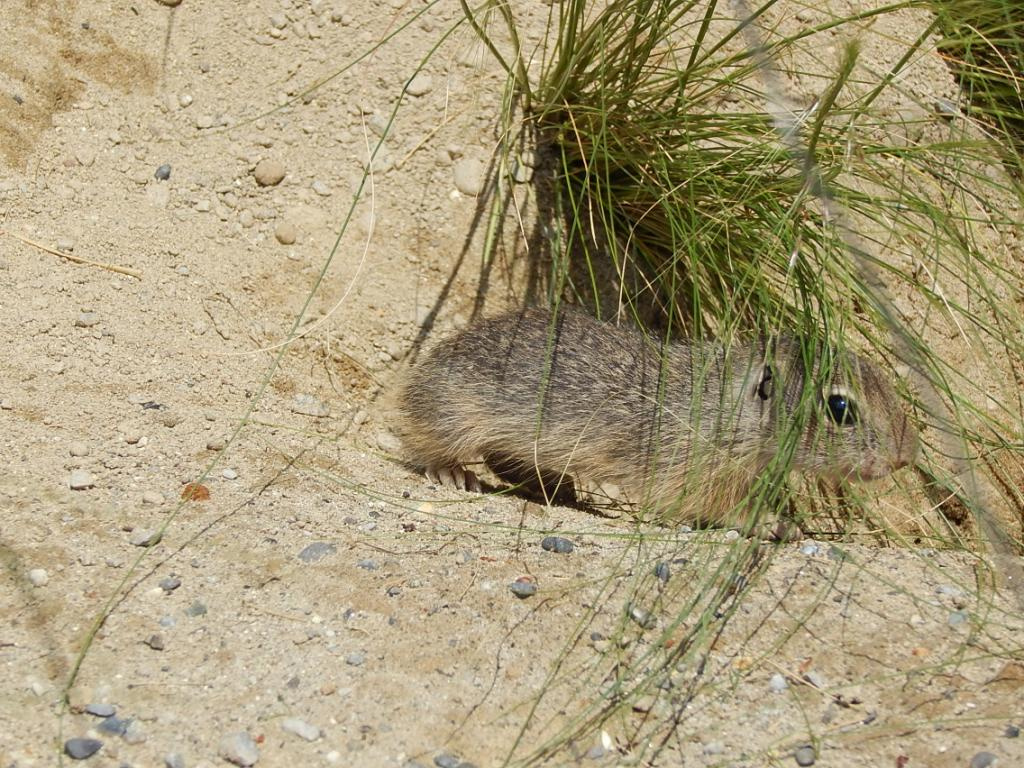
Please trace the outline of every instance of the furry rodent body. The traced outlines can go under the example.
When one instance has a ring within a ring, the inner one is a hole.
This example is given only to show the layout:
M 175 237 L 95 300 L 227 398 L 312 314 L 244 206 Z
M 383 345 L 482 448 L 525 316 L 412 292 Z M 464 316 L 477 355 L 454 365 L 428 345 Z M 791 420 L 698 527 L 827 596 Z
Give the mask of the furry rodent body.
M 411 369 L 401 391 L 402 439 L 411 460 L 430 475 L 471 489 L 479 486 L 465 465 L 482 459 L 497 470 L 539 479 L 542 487 L 573 478 L 614 485 L 667 520 L 713 524 L 731 523 L 737 504 L 781 450 L 791 451 L 791 468 L 820 477 L 877 478 L 914 461 L 918 440 L 889 381 L 875 364 L 850 353 L 828 356 L 821 346 L 807 350 L 793 339 L 736 344 L 728 349 L 718 344 L 680 341 L 663 345 L 635 331 L 604 324 L 578 311 L 525 309 L 485 319 L 439 343 Z M 808 407 L 797 408 L 806 390 L 812 398 Z

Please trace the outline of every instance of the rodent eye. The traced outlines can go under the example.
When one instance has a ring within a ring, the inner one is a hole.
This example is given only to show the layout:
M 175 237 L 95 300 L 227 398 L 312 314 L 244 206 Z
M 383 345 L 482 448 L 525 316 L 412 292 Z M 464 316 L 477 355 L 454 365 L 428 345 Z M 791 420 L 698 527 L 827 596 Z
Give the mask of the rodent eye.
M 837 393 L 829 396 L 827 400 L 828 411 L 831 418 L 835 423 L 844 426 L 856 424 L 858 420 L 857 411 L 853 400 L 842 394 Z

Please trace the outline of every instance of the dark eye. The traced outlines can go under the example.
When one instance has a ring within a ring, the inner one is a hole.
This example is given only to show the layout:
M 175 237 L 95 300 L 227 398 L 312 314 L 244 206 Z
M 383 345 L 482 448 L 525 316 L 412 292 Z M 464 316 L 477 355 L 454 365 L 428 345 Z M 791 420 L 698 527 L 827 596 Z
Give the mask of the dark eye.
M 835 423 L 843 426 L 852 425 L 858 421 L 857 412 L 853 401 L 842 394 L 833 394 L 828 397 L 827 404 L 830 417 Z

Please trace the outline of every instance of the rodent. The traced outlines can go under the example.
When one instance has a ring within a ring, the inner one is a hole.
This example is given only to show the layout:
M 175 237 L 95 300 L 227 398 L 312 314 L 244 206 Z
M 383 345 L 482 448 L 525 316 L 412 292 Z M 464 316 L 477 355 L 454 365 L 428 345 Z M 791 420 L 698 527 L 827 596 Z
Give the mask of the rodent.
M 500 474 L 508 471 L 540 479 L 543 488 L 574 479 L 616 484 L 633 501 L 648 505 L 662 520 L 709 525 L 735 524 L 737 506 L 784 445 L 792 450 L 791 468 L 822 478 L 876 479 L 915 461 L 919 440 L 893 387 L 877 364 L 849 352 L 830 354 L 822 344 L 808 346 L 786 337 L 723 346 L 713 342 L 676 341 L 665 345 L 639 332 L 602 323 L 580 311 L 531 309 L 510 312 L 475 323 L 435 346 L 411 368 L 399 393 L 400 435 L 412 463 L 426 470 L 428 478 L 479 491 L 477 476 L 464 467 L 482 459 Z M 810 408 L 796 408 L 805 390 L 813 390 Z

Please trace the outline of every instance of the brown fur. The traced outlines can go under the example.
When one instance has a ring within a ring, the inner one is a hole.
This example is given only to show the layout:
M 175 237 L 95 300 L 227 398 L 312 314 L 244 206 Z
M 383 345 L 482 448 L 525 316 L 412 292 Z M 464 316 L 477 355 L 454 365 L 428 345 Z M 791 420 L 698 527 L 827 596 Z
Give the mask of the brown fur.
M 402 439 L 411 459 L 437 476 L 462 478 L 462 466 L 479 459 L 549 481 L 554 476 L 615 484 L 667 520 L 719 524 L 728 521 L 757 478 L 784 448 L 792 452 L 791 468 L 822 477 L 879 477 L 914 461 L 918 440 L 890 383 L 875 365 L 848 352 L 825 361 L 821 351 L 808 353 L 789 339 L 732 346 L 689 343 L 659 344 L 638 332 L 603 324 L 579 312 L 526 309 L 485 320 L 440 343 L 412 369 L 400 393 Z M 856 424 L 837 424 L 827 413 L 826 397 L 837 392 L 846 395 L 860 415 Z M 799 407 L 805 392 L 812 393 L 807 407 Z

